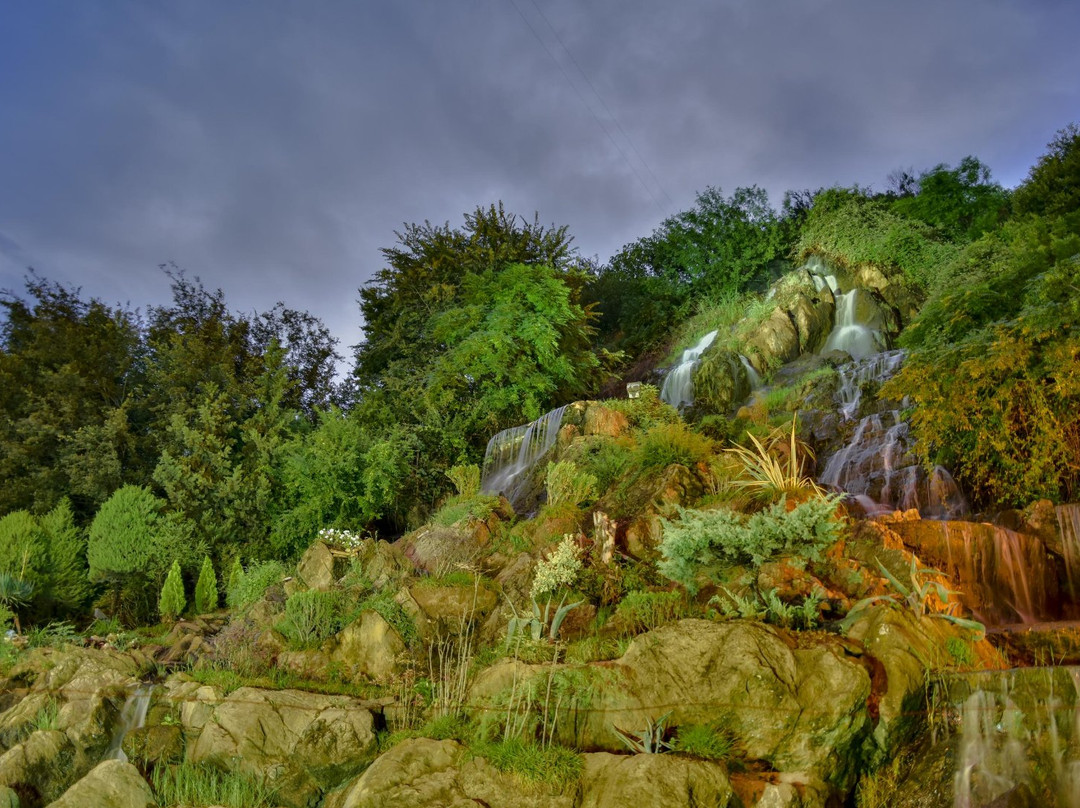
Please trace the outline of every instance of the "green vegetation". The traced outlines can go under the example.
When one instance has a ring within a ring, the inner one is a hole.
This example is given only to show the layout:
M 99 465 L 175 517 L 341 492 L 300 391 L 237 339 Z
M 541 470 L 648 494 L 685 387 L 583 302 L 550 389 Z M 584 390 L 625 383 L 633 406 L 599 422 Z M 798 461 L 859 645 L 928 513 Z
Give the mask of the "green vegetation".
M 498 741 L 474 741 L 469 747 L 470 753 L 486 760 L 499 771 L 515 774 L 528 783 L 542 784 L 558 791 L 571 790 L 580 778 L 582 767 L 582 758 L 578 752 L 558 745 L 545 746 L 535 742 L 516 739 Z
M 766 510 L 749 516 L 726 509 L 707 511 L 679 508 L 677 520 L 662 520 L 663 538 L 660 548 L 662 559 L 658 564 L 660 572 L 696 593 L 698 575 L 723 565 L 746 564 L 757 566 L 778 555 L 798 555 L 814 558 L 839 538 L 843 524 L 836 515 L 839 496 L 813 497 L 790 510 L 783 499 Z
M 548 463 L 546 477 L 547 504 L 554 506 L 565 505 L 579 506 L 595 500 L 598 494 L 597 480 L 595 476 L 579 469 L 572 461 L 560 461 L 556 463 Z
M 218 594 L 217 579 L 210 556 L 204 556 L 196 586 L 195 595 L 195 609 L 197 614 L 206 614 L 216 610 L 218 606 Z
M 276 626 L 294 649 L 314 648 L 344 628 L 355 614 L 343 593 L 336 591 L 307 590 L 294 593 L 286 599 L 284 619 Z
M 167 576 L 159 598 L 158 607 L 163 622 L 171 622 L 176 620 L 183 612 L 187 604 L 179 561 L 174 561 Z
M 222 806 L 226 808 L 270 808 L 277 804 L 275 790 L 265 785 L 261 779 L 236 772 L 224 772 L 215 767 L 204 764 L 183 763 L 175 765 L 163 765 L 155 766 L 150 776 L 150 783 L 158 805 L 163 808 L 181 805 L 191 808 L 207 808 L 211 806 Z
M 731 732 L 721 725 L 708 725 L 686 724 L 678 727 L 671 745 L 673 751 L 706 760 L 727 761 L 736 753 L 736 744 Z
M 640 467 L 646 470 L 661 469 L 673 464 L 679 464 L 690 467 L 706 460 L 713 451 L 712 440 L 693 431 L 682 422 L 666 424 L 658 424 L 647 431 L 639 441 L 635 457 Z
M 230 605 L 234 608 L 242 608 L 252 605 L 263 597 L 269 587 L 280 583 L 286 575 L 285 566 L 277 561 L 255 562 L 240 576 L 235 590 L 230 590 Z

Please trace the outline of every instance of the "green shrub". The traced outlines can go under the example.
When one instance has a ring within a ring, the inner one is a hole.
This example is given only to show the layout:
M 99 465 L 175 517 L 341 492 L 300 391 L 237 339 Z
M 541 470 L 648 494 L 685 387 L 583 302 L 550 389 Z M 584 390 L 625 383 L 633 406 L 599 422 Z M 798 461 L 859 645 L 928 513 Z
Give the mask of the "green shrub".
M 262 598 L 269 587 L 279 583 L 286 575 L 285 567 L 279 562 L 275 560 L 253 563 L 244 573 L 235 592 L 232 605 L 237 608 L 242 608 L 253 604 Z
M 150 781 L 158 806 L 165 808 L 181 805 L 190 808 L 205 808 L 209 806 L 222 806 L 226 808 L 269 808 L 277 804 L 275 789 L 267 786 L 262 778 L 236 772 L 224 772 L 210 765 L 185 762 L 177 765 L 158 765 L 153 768 Z
M 466 499 L 473 498 L 480 494 L 481 478 L 480 468 L 474 464 L 456 465 L 445 471 L 446 475 L 454 485 L 459 497 Z
M 367 610 L 375 611 L 395 629 L 406 644 L 411 646 L 415 644 L 419 637 L 415 623 L 399 603 L 395 600 L 392 592 L 387 591 L 370 596 L 359 603 L 355 609 L 357 613 Z
M 207 554 L 204 558 L 196 586 L 195 595 L 195 609 L 198 614 L 207 614 L 214 611 L 218 608 L 218 592 L 216 575 L 210 558 Z
M 226 603 L 230 608 L 234 608 L 239 605 L 237 599 L 242 588 L 245 573 L 239 556 L 236 556 L 233 560 L 226 588 Z
M 619 412 L 626 416 L 629 424 L 633 429 L 646 430 L 659 424 L 680 422 L 680 418 L 676 410 L 661 400 L 659 396 L 659 390 L 655 385 L 641 384 L 639 391 L 639 396 L 635 399 L 606 399 L 602 402 L 604 406 Z
M 335 591 L 306 590 L 294 593 L 286 600 L 284 618 L 278 623 L 277 628 L 294 649 L 306 649 L 316 647 L 345 627 L 355 613 L 347 599 L 342 593 Z
M 975 660 L 975 656 L 970 642 L 964 639 L 957 637 L 949 637 L 946 641 L 946 650 L 957 664 L 963 666 L 970 666 L 974 664 Z
M 693 592 L 697 591 L 696 579 L 699 573 L 724 565 L 749 564 L 756 567 L 778 555 L 802 555 L 814 558 L 839 538 L 843 523 L 835 516 L 839 496 L 814 497 L 789 511 L 783 499 L 763 512 L 747 515 L 724 509 L 705 511 L 679 508 L 679 520 L 662 520 L 663 538 L 659 548 L 663 559 L 657 564 L 660 572 Z
M 159 612 L 163 621 L 169 622 L 177 619 L 183 612 L 187 604 L 179 562 L 174 560 L 164 584 L 159 600 Z
M 713 451 L 712 441 L 706 437 L 692 431 L 682 422 L 655 425 L 643 436 L 636 450 L 636 458 L 641 468 L 646 470 L 661 469 L 673 464 L 680 464 L 691 467 L 707 459 Z
M 548 463 L 546 475 L 547 504 L 554 506 L 566 504 L 576 506 L 584 505 L 597 497 L 597 481 L 595 476 L 581 470 L 571 461 L 563 460 L 556 463 Z
M 148 540 L 155 533 L 164 503 L 144 487 L 128 485 L 117 490 L 99 509 L 90 527 L 87 552 L 91 580 L 101 580 L 107 577 L 144 574 L 152 559 L 153 542 Z
M 672 742 L 673 751 L 708 760 L 723 761 L 732 757 L 736 749 L 736 741 L 731 731 L 719 724 L 699 725 L 689 724 L 679 726 Z
M 543 784 L 561 791 L 571 791 L 581 776 L 583 758 L 576 751 L 557 745 L 544 746 L 534 741 L 523 741 L 516 738 L 502 741 L 475 741 L 468 747 L 471 754 L 485 759 L 499 771 L 516 774 L 526 782 Z
M 646 632 L 665 624 L 678 620 L 688 615 L 689 607 L 684 593 L 679 591 L 663 591 L 659 592 L 633 591 L 628 593 L 618 605 L 611 619 L 612 624 L 622 633 L 630 635 Z
M 430 521 L 434 524 L 445 527 L 449 527 L 467 518 L 486 520 L 498 504 L 498 497 L 487 495 L 476 495 L 470 497 L 458 496 L 452 497 L 432 516 Z

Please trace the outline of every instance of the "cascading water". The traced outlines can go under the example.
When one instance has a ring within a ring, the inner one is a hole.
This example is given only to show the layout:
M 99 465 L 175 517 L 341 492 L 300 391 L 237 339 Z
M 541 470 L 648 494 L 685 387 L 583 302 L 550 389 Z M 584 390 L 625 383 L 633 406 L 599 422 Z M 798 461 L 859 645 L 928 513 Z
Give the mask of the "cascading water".
M 105 754 L 104 759 L 118 759 L 126 762 L 128 758 L 122 747 L 123 738 L 131 731 L 144 726 L 154 687 L 152 684 L 142 683 L 135 687 L 124 703 L 118 718 L 118 722 L 111 739 L 109 747 Z
M 959 726 L 954 783 L 954 808 L 981 808 L 992 805 L 1040 805 L 1049 808 L 1080 808 L 1080 668 L 1062 667 L 954 675 L 935 685 L 935 703 L 944 705 L 944 720 L 933 723 L 945 727 L 958 720 Z
M 822 352 L 837 350 L 845 351 L 855 359 L 860 359 L 884 351 L 887 346 L 880 325 L 880 315 L 864 289 L 856 288 L 838 296 L 836 302 L 835 323 Z M 867 312 L 872 312 L 870 317 L 865 316 Z
M 548 412 L 533 422 L 501 431 L 491 438 L 487 446 L 483 463 L 481 490 L 488 494 L 503 494 L 513 503 L 528 482 L 528 473 L 537 462 L 547 454 L 556 442 L 566 407 L 565 405 Z
M 1077 601 L 1080 572 L 1080 504 L 1064 504 L 1055 508 L 1070 594 Z
M 763 385 L 763 380 L 745 355 L 740 354 L 739 359 L 746 371 L 751 390 L 759 390 Z
M 714 330 L 705 335 L 696 345 L 684 351 L 680 363 L 669 371 L 664 380 L 660 395 L 660 399 L 679 410 L 692 405 L 694 400 L 693 375 L 702 355 L 714 342 L 718 332 Z
M 955 518 L 968 513 L 967 504 L 948 471 L 938 465 L 928 473 L 911 450 L 912 439 L 909 426 L 897 409 L 864 416 L 856 423 L 850 441 L 829 457 L 818 482 L 853 495 L 869 513 L 898 509 L 917 508 L 922 515 L 937 518 Z M 848 422 L 855 418 L 862 402 L 863 391 L 869 385 L 878 386 L 897 372 L 905 356 L 903 351 L 896 350 L 874 354 L 838 368 L 839 384 L 834 398 L 842 418 Z

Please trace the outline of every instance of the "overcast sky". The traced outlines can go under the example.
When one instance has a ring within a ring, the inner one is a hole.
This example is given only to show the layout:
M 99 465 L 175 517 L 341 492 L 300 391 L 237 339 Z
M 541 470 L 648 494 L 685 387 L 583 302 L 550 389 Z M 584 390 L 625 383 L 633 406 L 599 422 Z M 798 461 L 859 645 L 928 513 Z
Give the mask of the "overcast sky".
M 345 347 L 360 340 L 356 290 L 382 265 L 379 248 L 392 245 L 403 221 L 461 222 L 463 213 L 502 199 L 510 211 L 568 227 L 581 254 L 603 259 L 692 203 L 697 190 L 759 184 L 779 207 L 784 190 L 857 183 L 883 188 L 888 172 L 979 156 L 1006 187 L 1019 183 L 1057 129 L 1080 117 L 1080 4 L 1069 0 L 666 0 L 395 0 L 375 1 L 105 0 L 0 0 L 0 287 L 20 291 L 26 267 L 110 302 L 164 303 L 169 283 L 157 266 L 171 261 L 225 293 L 235 310 L 265 310 L 278 300 L 320 316 Z

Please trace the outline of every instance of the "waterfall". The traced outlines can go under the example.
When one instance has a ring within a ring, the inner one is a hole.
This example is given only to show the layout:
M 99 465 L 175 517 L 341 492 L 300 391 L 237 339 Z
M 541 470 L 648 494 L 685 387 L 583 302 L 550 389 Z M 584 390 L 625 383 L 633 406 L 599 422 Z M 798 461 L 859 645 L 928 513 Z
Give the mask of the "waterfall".
M 918 509 L 923 516 L 934 518 L 955 518 L 968 513 L 968 506 L 949 472 L 941 466 L 936 466 L 928 472 L 911 450 L 912 439 L 909 425 L 898 410 L 888 410 L 859 419 L 848 442 L 829 457 L 819 478 L 819 482 L 854 496 L 868 513 L 899 509 Z M 879 385 L 894 375 L 902 363 L 906 353 L 902 349 L 870 355 L 838 367 L 839 383 L 834 399 L 843 420 L 850 421 L 857 416 L 867 384 Z
M 1072 599 L 1077 601 L 1077 577 L 1080 573 L 1080 504 L 1064 504 L 1055 508 L 1066 569 L 1067 579 Z
M 104 759 L 118 759 L 126 762 L 128 759 L 122 748 L 123 739 L 129 732 L 144 726 L 154 686 L 153 684 L 141 683 L 134 688 L 132 692 L 127 698 L 122 708 L 108 749 L 104 755 Z
M 682 409 L 693 404 L 694 397 L 693 380 L 693 374 L 700 360 L 701 355 L 712 345 L 719 331 L 714 330 L 705 335 L 696 345 L 684 351 L 680 363 L 668 372 L 660 393 L 660 398 L 671 406 Z
M 527 472 L 550 451 L 557 439 L 566 407 L 565 405 L 548 412 L 533 422 L 501 431 L 491 438 L 487 446 L 483 463 L 481 490 L 488 494 L 503 494 L 513 502 L 528 482 Z
M 745 355 L 740 354 L 739 359 L 746 371 L 751 390 L 759 390 L 763 385 L 763 380 Z
M 934 723 L 946 726 L 959 717 L 959 733 L 954 780 L 954 808 L 978 808 L 991 805 L 1038 804 L 1053 808 L 1080 808 L 1080 668 L 1041 668 L 953 676 L 935 686 L 946 714 Z M 1018 802 L 1009 799 L 1017 791 Z
M 821 352 L 840 350 L 848 353 L 857 360 L 880 352 L 886 348 L 884 336 L 879 328 L 874 328 L 873 317 L 869 320 L 863 318 L 860 304 L 868 293 L 860 288 L 855 288 L 837 297 L 834 326 Z

